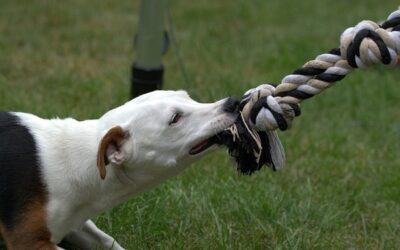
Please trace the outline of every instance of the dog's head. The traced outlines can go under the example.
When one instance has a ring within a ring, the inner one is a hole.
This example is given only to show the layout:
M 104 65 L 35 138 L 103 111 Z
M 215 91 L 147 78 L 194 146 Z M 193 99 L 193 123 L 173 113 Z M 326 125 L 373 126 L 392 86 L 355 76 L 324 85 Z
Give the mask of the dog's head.
M 98 165 L 101 178 L 106 178 L 106 165 L 119 166 L 134 171 L 150 171 L 162 173 L 167 169 L 175 169 L 188 164 L 197 157 L 206 154 L 217 142 L 215 136 L 232 125 L 238 116 L 238 103 L 235 99 L 229 98 L 213 103 L 199 103 L 190 98 L 186 91 L 155 91 L 139 97 L 127 103 L 106 113 L 99 121 L 101 133 L 98 152 Z

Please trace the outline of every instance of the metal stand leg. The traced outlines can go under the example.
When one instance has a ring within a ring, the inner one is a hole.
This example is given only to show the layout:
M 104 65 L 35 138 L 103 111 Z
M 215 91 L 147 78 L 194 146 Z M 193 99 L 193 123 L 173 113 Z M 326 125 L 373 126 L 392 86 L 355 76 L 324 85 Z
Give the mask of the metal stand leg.
M 168 38 L 164 30 L 164 21 L 166 5 L 166 0 L 142 0 L 140 7 L 138 32 L 135 38 L 136 59 L 132 67 L 131 90 L 131 97 L 133 98 L 145 93 L 161 88 L 163 80 L 164 69 L 162 63 L 162 55 L 166 52 L 168 45 Z

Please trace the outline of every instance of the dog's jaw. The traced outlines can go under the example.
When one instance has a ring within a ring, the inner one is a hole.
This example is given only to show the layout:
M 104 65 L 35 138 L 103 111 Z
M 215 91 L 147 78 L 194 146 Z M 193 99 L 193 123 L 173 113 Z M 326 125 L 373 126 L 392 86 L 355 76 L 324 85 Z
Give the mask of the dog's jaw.
M 210 129 L 211 133 L 198 139 L 193 143 L 191 145 L 188 151 L 188 155 L 192 157 L 202 156 L 214 149 L 218 148 L 219 143 L 218 134 L 227 129 L 236 121 L 237 115 L 235 114 L 224 114 L 217 118 L 216 117 L 215 121 L 210 123 L 211 128 Z

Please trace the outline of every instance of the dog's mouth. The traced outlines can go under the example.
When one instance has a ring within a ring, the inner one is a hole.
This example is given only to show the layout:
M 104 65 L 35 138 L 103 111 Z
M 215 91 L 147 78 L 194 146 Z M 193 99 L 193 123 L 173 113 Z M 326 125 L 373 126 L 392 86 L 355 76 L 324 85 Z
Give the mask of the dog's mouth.
M 219 144 L 218 136 L 216 135 L 213 136 L 200 142 L 190 149 L 189 154 L 192 155 L 196 155 L 201 153 L 210 148 L 210 147 L 214 145 Z
M 233 120 L 232 118 L 232 120 L 220 125 L 215 134 L 207 138 L 202 140 L 198 143 L 193 146 L 189 151 L 189 155 L 193 155 L 191 156 L 197 155 L 204 152 L 205 151 L 215 145 L 218 146 L 223 145 L 226 140 L 226 134 L 230 133 L 226 131 L 234 124 L 236 118 L 235 116 Z
M 214 123 L 214 134 L 210 134 L 206 137 L 200 138 L 200 141 L 195 144 L 189 151 L 188 154 L 192 156 L 202 153 L 213 146 L 217 146 L 224 145 L 224 144 L 226 140 L 226 134 L 229 134 L 228 129 L 235 123 L 238 114 L 232 114 L 222 119 L 224 120 L 218 120 L 218 123 Z

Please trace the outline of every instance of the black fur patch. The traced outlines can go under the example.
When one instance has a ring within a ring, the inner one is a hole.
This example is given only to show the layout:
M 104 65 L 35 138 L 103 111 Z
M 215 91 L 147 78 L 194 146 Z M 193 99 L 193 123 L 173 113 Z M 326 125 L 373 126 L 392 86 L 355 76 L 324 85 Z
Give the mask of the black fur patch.
M 18 116 L 7 112 L 0 112 L 0 220 L 7 230 L 11 230 L 18 223 L 21 218 L 20 216 L 26 206 L 34 199 L 43 199 L 45 196 L 44 187 L 40 176 L 39 161 L 35 141 L 32 135 L 26 127 L 20 124 L 20 120 Z

